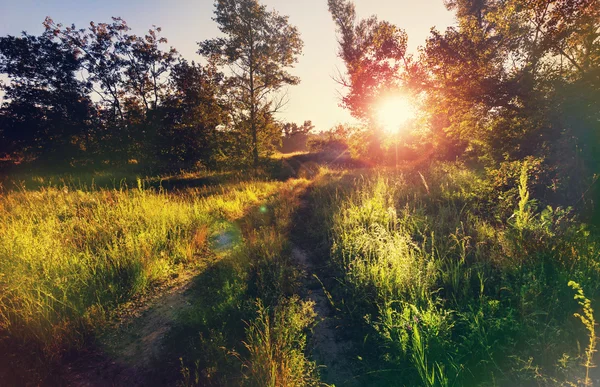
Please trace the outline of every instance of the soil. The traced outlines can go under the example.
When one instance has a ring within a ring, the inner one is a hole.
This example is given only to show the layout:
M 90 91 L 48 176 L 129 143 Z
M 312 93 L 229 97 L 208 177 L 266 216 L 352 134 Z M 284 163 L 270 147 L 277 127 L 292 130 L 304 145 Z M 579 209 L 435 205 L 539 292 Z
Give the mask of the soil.
M 180 276 L 168 285 L 156 290 L 151 296 L 133 301 L 119 308 L 113 327 L 98 339 L 96 346 L 82 353 L 67 363 L 61 373 L 61 385 L 86 387 L 107 386 L 141 386 L 169 384 L 164 375 L 157 375 L 155 369 L 156 364 L 161 362 L 161 355 L 164 355 L 164 338 L 175 322 L 178 314 L 190 305 L 188 290 L 192 283 L 193 275 L 189 274 Z
M 337 328 L 334 311 L 326 291 L 318 279 L 317 267 L 313 262 L 306 251 L 294 246 L 292 250 L 292 258 L 303 271 L 305 275 L 302 283 L 303 291 L 309 299 L 315 303 L 314 310 L 317 315 L 317 323 L 313 330 L 310 344 L 313 349 L 313 357 L 319 365 L 325 366 L 321 373 L 324 380 L 331 382 L 335 381 L 337 386 L 354 386 L 358 385 L 353 375 L 351 366 L 347 360 L 347 355 L 351 352 L 352 343 L 341 338 Z

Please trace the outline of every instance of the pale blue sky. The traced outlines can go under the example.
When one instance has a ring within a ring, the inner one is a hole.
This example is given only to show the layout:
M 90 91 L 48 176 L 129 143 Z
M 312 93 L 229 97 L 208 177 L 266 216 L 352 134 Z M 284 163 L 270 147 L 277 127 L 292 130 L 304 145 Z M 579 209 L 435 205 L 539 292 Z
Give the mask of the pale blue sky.
M 51 16 L 55 22 L 69 25 L 73 23 L 79 28 L 87 27 L 90 21 L 109 22 L 111 16 L 119 16 L 128 22 L 134 33 L 141 34 L 154 24 L 163 28 L 163 35 L 186 59 L 199 61 L 200 57 L 196 54 L 197 42 L 217 36 L 219 32 L 216 23 L 212 21 L 213 11 L 213 0 L 106 0 L 102 1 L 82 0 L 0 0 L 0 36 L 18 34 L 24 30 L 31 34 L 40 34 L 43 30 L 42 22 L 46 16 Z M 269 7 L 289 16 L 290 22 L 298 27 L 304 41 L 304 50 L 293 72 L 301 78 L 301 85 L 289 88 L 289 103 L 280 115 L 282 119 L 300 123 L 310 118 L 319 130 L 327 129 L 337 124 L 351 121 L 350 115 L 339 106 L 339 87 L 332 78 L 336 73 L 336 68 L 343 70 L 343 63 L 336 57 L 337 47 L 334 24 L 328 12 L 326 0 L 261 0 Z M 415 52 L 416 48 L 424 43 L 431 27 L 441 30 L 454 23 L 454 16 L 444 8 L 443 0 L 354 0 L 359 17 L 367 17 L 374 14 L 383 20 L 387 20 L 406 30 L 409 37 L 409 51 Z

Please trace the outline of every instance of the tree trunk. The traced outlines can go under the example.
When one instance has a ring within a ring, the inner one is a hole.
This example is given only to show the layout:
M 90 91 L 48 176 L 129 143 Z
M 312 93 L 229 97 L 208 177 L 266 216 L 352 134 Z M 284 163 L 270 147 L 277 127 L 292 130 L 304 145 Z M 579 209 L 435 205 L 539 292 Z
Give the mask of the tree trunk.
M 258 167 L 259 160 L 258 155 L 258 148 L 257 131 L 256 118 L 256 114 L 253 109 L 251 116 L 251 126 L 252 142 L 253 164 L 254 168 Z
M 254 42 L 252 34 L 252 30 L 250 30 L 251 34 L 251 41 L 250 46 L 249 59 L 250 95 L 250 112 L 252 143 L 252 147 L 253 165 L 255 169 L 258 167 L 259 160 L 258 155 L 258 145 L 256 115 L 257 106 L 255 85 L 254 84 Z

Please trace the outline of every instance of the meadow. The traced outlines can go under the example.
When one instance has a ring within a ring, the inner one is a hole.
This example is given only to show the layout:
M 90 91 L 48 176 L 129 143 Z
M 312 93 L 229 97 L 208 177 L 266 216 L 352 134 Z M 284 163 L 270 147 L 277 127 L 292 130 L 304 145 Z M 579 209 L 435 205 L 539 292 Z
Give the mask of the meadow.
M 523 161 L 499 187 L 493 171 L 474 170 L 459 163 L 434 163 L 428 166 L 381 169 L 352 169 L 310 165 L 310 178 L 271 179 L 267 173 L 253 177 L 190 174 L 160 178 L 138 178 L 134 184 L 58 178 L 30 178 L 5 189 L 0 200 L 0 327 L 5 360 L 15 368 L 2 375 L 22 384 L 57 384 L 72 381 L 73 375 L 62 371 L 76 357 L 92 348 L 131 372 L 137 383 L 159 385 L 239 385 L 262 386 L 345 385 L 451 386 L 474 385 L 591 385 L 597 377 L 593 367 L 596 344 L 594 311 L 600 290 L 598 282 L 600 244 L 596 230 L 581 221 L 574 209 L 545 206 L 531 194 L 536 188 L 533 166 Z M 151 315 L 135 314 L 135 308 L 158 307 L 181 283 L 186 285 L 170 321 L 153 329 L 163 331 L 157 351 L 150 356 L 124 348 L 145 340 L 132 332 L 146 329 Z M 322 357 L 323 328 L 333 339 L 326 344 L 342 348 L 333 360 Z M 307 172 L 289 160 L 273 170 L 282 175 Z M 294 248 L 304 250 L 312 263 L 308 267 L 294 258 Z M 328 305 L 314 304 L 317 292 Z M 128 329 L 118 328 L 127 319 Z
M 23 1 L 10 6 L 0 41 L 0 386 L 233 386 L 270 387 L 321 386 L 600 386 L 596 330 L 600 288 L 600 0 L 438 0 L 431 2 L 320 0 L 312 4 L 282 0 L 210 0 L 183 4 L 132 2 L 71 7 L 56 0 L 46 0 L 32 12 Z M 102 19 L 108 7 L 114 17 Z
M 139 299 L 158 289 L 163 291 L 179 278 L 195 277 L 205 269 L 215 251 L 222 256 L 231 253 L 241 241 L 241 233 L 236 224 L 253 211 L 262 214 L 264 207 L 284 186 L 282 182 L 251 179 L 225 178 L 226 183 L 171 191 L 152 185 L 152 179 L 139 179 L 129 186 L 125 180 L 107 180 L 99 185 L 89 176 L 81 179 L 63 177 L 29 177 L 5 190 L 0 200 L 0 286 L 0 324 L 6 360 L 11 360 L 43 380 L 49 376 L 44 373 L 63 360 L 66 355 L 90 345 L 117 317 L 115 311 L 132 300 Z M 197 176 L 178 176 L 178 183 L 194 186 Z
M 544 206 L 531 195 L 533 166 L 523 161 L 513 173 L 504 191 L 497 186 L 496 171 L 478 171 L 458 163 L 438 163 L 426 168 L 398 170 L 329 171 L 318 178 L 310 194 L 311 214 L 304 226 L 311 245 L 317 246 L 318 255 L 326 258 L 327 268 L 323 273 L 341 329 L 355 345 L 347 355 L 359 385 L 391 385 L 456 386 L 479 385 L 592 385 L 598 379 L 593 367 L 596 348 L 594 309 L 599 294 L 598 273 L 599 245 L 598 234 L 581 222 L 571 208 Z

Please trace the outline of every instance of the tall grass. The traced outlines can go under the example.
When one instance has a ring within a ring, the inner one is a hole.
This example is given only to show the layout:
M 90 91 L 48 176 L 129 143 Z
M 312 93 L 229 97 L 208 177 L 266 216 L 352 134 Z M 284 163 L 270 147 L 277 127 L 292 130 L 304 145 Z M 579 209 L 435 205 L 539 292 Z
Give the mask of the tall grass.
M 315 376 L 315 364 L 307 359 L 304 354 L 306 343 L 306 329 L 312 325 L 315 317 L 313 309 L 313 303 L 309 301 L 302 301 L 295 296 L 288 299 L 284 299 L 270 311 L 263 305 L 262 301 L 257 301 L 257 317 L 248 325 L 246 341 L 244 343 L 249 355 L 244 362 L 246 384 L 250 386 L 263 387 L 295 387 L 315 385 L 319 385 L 318 380 Z
M 297 180 L 296 184 L 280 191 L 278 198 L 267 211 L 272 215 L 266 222 L 260 222 L 255 219 L 249 219 L 246 228 L 251 225 L 253 229 L 249 234 L 246 247 L 246 253 L 251 265 L 250 288 L 250 295 L 256 298 L 256 315 L 248 324 L 243 342 L 247 354 L 243 357 L 244 385 L 255 386 L 284 387 L 291 386 L 320 386 L 316 365 L 306 354 L 306 334 L 315 322 L 314 302 L 302 300 L 298 294 L 300 290 L 300 273 L 296 263 L 291 258 L 291 246 L 289 242 L 293 219 L 300 204 L 300 196 L 306 188 L 307 180 Z
M 199 277 L 197 285 L 194 289 L 194 306 L 181 315 L 181 330 L 172 337 L 171 342 L 189 341 L 190 345 L 184 348 L 183 385 L 301 386 L 319 384 L 316 365 L 308 356 L 306 347 L 307 333 L 314 323 L 315 315 L 312 303 L 299 297 L 301 272 L 291 257 L 290 232 L 295 214 L 300 203 L 300 196 L 306 188 L 308 181 L 300 179 L 289 181 L 264 203 L 254 208 L 234 223 L 242 235 L 234 247 L 218 252 L 221 257 L 218 264 Z
M 263 202 L 279 188 L 280 183 L 252 182 L 233 184 L 216 193 L 202 195 L 202 188 L 174 195 L 161 189 L 146 188 L 139 180 L 135 189 L 75 189 L 71 186 L 43 187 L 37 190 L 8 191 L 0 200 L 0 328 L 17 341 L 40 347 L 46 355 L 52 357 L 69 348 L 82 345 L 86 335 L 102 324 L 117 305 L 188 268 L 192 268 L 206 253 L 208 239 L 227 223 L 243 216 L 248 209 Z
M 320 239 L 330 247 L 331 268 L 339 280 L 332 293 L 349 326 L 363 326 L 354 333 L 363 353 L 362 377 L 365 382 L 392 385 L 502 385 L 562 383 L 582 374 L 581 363 L 588 364 L 590 350 L 582 351 L 578 341 L 587 341 L 589 328 L 583 331 L 573 316 L 575 312 L 568 281 L 579 282 L 592 301 L 600 295 L 597 279 L 600 273 L 598 237 L 567 209 L 540 206 L 530 195 L 527 164 L 523 165 L 520 177 L 513 183 L 518 197 L 494 191 L 486 175 L 455 164 L 441 164 L 424 171 L 371 171 L 340 178 L 334 174 L 318 183 L 311 196 L 317 215 L 312 224 L 329 224 L 328 237 Z M 513 209 L 513 215 L 504 215 L 510 205 Z

